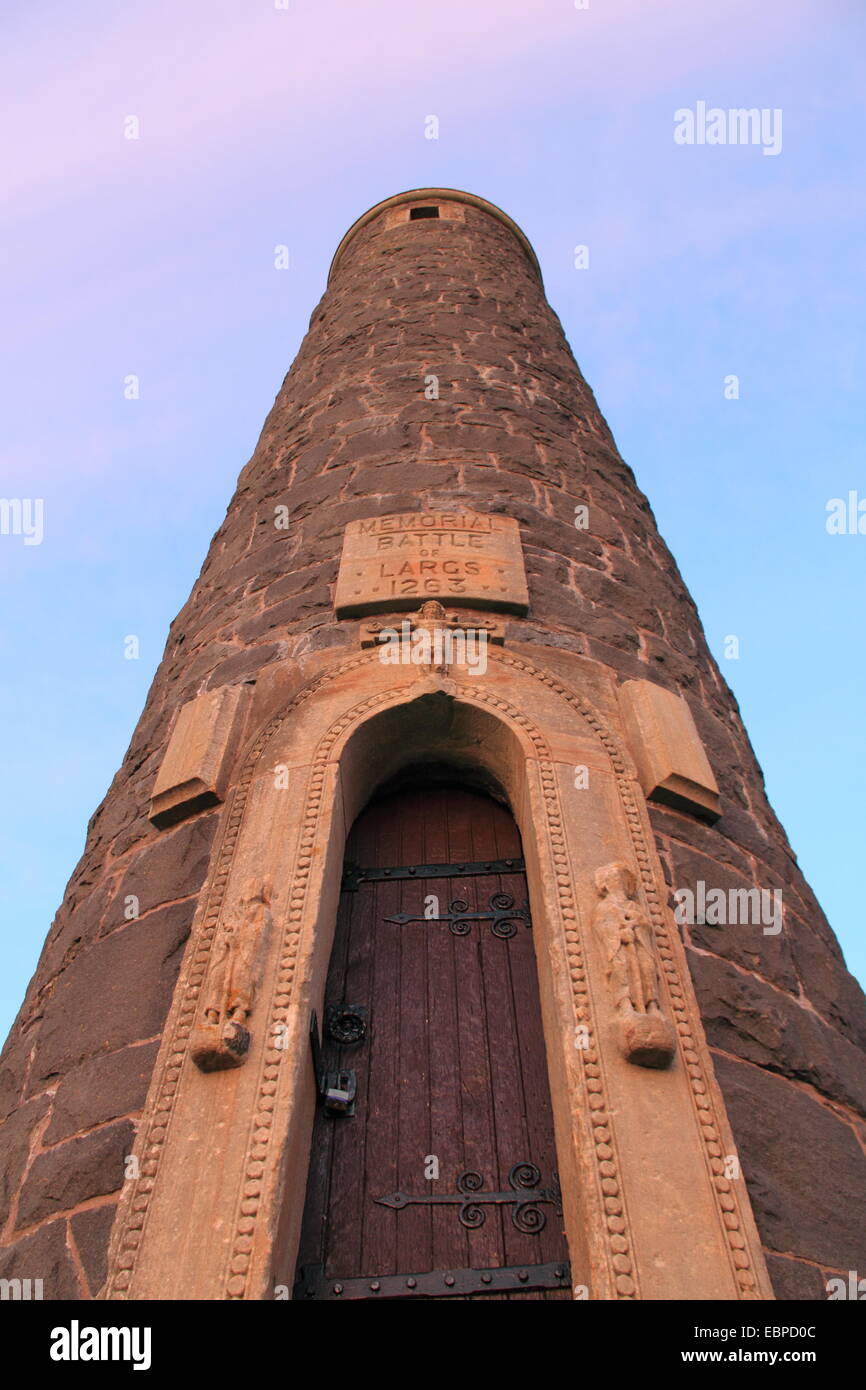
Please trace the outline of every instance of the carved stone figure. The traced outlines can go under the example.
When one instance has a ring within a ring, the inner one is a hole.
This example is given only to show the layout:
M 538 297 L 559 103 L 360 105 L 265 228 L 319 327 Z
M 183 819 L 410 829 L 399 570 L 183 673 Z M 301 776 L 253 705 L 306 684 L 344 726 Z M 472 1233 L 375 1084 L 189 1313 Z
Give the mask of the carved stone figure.
M 434 599 L 423 603 L 417 612 L 416 623 L 419 626 L 431 624 L 435 627 L 446 625 L 448 618 L 446 611 L 442 604 Z
M 600 900 L 596 909 L 594 925 L 604 947 L 608 968 L 608 982 L 612 997 L 622 1049 L 629 1061 L 645 1067 L 662 1068 L 668 1065 L 674 1053 L 674 1036 L 670 1025 L 661 1012 L 658 975 L 650 923 L 636 896 L 637 881 L 634 872 L 625 864 L 613 863 L 597 870 L 595 880 Z
M 272 922 L 269 885 L 249 879 L 233 915 L 224 925 L 217 939 L 212 967 L 207 978 L 204 1002 L 196 1027 L 192 1051 L 196 1064 L 205 1072 L 240 1066 L 245 1059 L 250 1046 L 250 1034 L 247 1024 L 252 1010 L 262 953 Z

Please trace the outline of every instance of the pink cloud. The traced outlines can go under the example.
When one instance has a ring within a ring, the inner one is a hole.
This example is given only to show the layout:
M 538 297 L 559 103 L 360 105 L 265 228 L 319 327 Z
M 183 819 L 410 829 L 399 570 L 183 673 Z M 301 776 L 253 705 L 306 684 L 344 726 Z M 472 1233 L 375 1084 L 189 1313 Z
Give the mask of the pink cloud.
M 435 7 L 414 7 L 397 0 L 363 6 L 340 0 L 312 9 L 298 0 L 289 0 L 289 10 L 218 0 L 208 4 L 143 6 L 105 11 L 97 18 L 80 9 L 46 23 L 39 8 L 20 20 L 18 32 L 8 37 L 4 103 L 10 114 L 4 172 L 6 200 L 12 216 L 33 217 L 121 175 L 126 164 L 139 169 L 144 187 L 184 181 L 187 188 L 230 184 L 236 160 L 270 163 L 275 177 L 289 180 L 299 165 L 327 159 L 328 146 L 354 142 L 363 161 L 366 141 L 389 134 L 395 111 L 402 111 L 408 92 L 417 96 L 419 128 L 429 102 L 446 102 L 451 119 L 480 108 L 511 110 L 529 98 L 535 103 L 545 98 L 543 62 L 549 59 L 554 86 L 560 78 L 589 100 L 594 92 L 620 111 L 679 72 L 698 71 L 707 60 L 721 67 L 741 49 L 741 24 L 747 21 L 757 43 L 757 29 L 775 26 L 782 7 L 774 2 L 756 17 L 750 0 L 731 0 L 714 24 L 675 0 L 594 0 L 588 11 L 577 11 L 568 0 L 549 0 L 539 5 L 520 0 L 437 0 Z M 123 140 L 123 118 L 133 113 L 141 119 L 140 141 Z M 799 23 L 796 42 L 808 41 Z M 694 96 L 686 82 L 684 100 Z

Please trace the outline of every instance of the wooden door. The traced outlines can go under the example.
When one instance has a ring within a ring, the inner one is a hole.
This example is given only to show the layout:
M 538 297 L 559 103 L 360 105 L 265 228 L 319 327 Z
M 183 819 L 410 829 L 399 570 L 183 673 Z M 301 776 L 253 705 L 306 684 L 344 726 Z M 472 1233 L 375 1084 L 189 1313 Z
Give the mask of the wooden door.
M 535 962 L 519 833 L 509 810 L 485 795 L 458 786 L 424 785 L 374 801 L 359 818 L 349 836 L 339 914 L 326 991 L 320 1068 L 337 1106 L 346 1105 L 355 1073 L 354 1114 L 337 1113 L 320 1101 L 314 1132 L 295 1298 L 314 1299 L 472 1297 L 545 1299 L 569 1297 L 570 1276 L 561 1212 Z

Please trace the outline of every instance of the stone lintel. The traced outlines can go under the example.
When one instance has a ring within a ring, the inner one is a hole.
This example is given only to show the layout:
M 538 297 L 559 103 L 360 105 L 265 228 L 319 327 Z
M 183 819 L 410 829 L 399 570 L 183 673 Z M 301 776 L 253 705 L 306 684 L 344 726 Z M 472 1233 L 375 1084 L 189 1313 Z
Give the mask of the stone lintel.
M 181 708 L 153 789 L 149 814 L 152 822 L 160 828 L 168 826 L 199 810 L 223 800 L 227 778 L 250 688 L 245 685 L 231 685 L 203 694 L 190 701 Z
M 711 821 L 718 819 L 721 813 L 718 787 L 688 704 L 682 697 L 650 681 L 630 679 L 619 688 L 618 694 L 628 744 L 637 765 L 640 782 L 646 796 Z

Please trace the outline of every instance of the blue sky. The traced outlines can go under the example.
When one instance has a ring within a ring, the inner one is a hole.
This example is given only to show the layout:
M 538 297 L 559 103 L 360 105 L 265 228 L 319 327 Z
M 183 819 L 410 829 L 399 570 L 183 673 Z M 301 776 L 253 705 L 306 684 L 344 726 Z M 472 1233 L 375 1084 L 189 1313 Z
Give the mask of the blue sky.
M 5 793 L 0 811 L 0 910 L 5 968 L 0 979 L 0 1032 L 12 1021 L 94 811 L 124 754 L 173 617 L 183 604 L 323 288 L 331 255 L 344 231 L 367 206 L 402 189 L 431 184 L 466 188 L 501 205 L 536 246 L 551 303 L 697 601 L 711 646 L 737 696 L 778 814 L 859 978 L 866 981 L 866 955 L 859 917 L 864 753 L 864 535 L 828 535 L 827 500 L 865 492 L 863 254 L 866 16 L 855 0 L 695 6 L 690 0 L 594 0 L 582 11 L 570 0 L 438 0 L 436 7 L 376 4 L 176 0 L 133 8 L 95 0 L 83 10 L 59 3 L 4 7 L 0 112 L 4 157 L 0 497 L 44 497 L 45 539 L 38 547 L 0 535 Z M 768 157 L 759 146 L 677 146 L 673 112 L 697 104 L 782 110 L 782 151 Z M 140 377 L 140 400 L 124 400 L 124 377 Z M 274 269 L 275 245 L 289 246 L 290 269 Z M 575 245 L 589 246 L 589 269 L 574 269 Z M 124 659 L 126 635 L 140 638 L 140 659 Z M 139 117 L 140 139 L 123 139 L 126 116 Z M 724 379 L 739 377 L 740 399 L 725 400 Z M 439 139 L 425 139 L 425 117 L 439 116 Z M 738 660 L 723 658 L 728 634 L 740 640 Z

